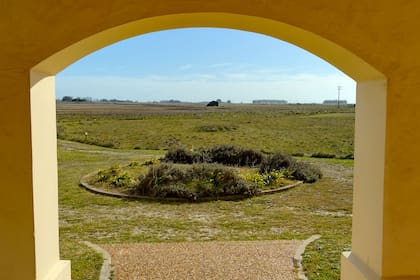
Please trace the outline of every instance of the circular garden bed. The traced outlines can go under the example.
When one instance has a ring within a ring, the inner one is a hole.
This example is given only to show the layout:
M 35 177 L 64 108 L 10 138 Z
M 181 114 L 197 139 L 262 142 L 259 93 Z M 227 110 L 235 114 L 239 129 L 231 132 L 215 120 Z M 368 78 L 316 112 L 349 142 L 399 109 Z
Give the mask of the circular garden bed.
M 93 191 L 105 194 L 129 198 L 146 198 L 191 201 L 203 201 L 225 199 L 239 199 L 286 189 L 302 182 L 313 183 L 322 176 L 321 172 L 313 166 L 304 162 L 298 162 L 291 157 L 284 154 L 264 155 L 260 152 L 231 146 L 224 145 L 192 152 L 182 148 L 178 148 L 168 151 L 164 158 L 143 162 L 132 162 L 124 166 L 116 165 L 108 169 L 102 170 L 85 176 L 81 182 L 83 186 Z

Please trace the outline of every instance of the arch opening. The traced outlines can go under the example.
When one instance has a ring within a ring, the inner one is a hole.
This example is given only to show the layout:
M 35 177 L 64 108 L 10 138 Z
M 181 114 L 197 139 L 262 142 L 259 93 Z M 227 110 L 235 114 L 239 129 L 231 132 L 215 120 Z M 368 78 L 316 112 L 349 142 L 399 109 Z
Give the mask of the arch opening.
M 111 44 L 131 37 L 152 32 L 173 29 L 192 27 L 210 27 L 227 28 L 258 33 L 273 37 L 290 43 L 302 48 L 319 57 L 325 60 L 336 67 L 356 81 L 362 81 L 384 79 L 384 75 L 357 56 L 335 43 L 313 33 L 288 24 L 269 19 L 245 15 L 221 13 L 192 13 L 190 14 L 182 14 L 168 15 L 149 18 L 136 21 L 112 28 L 98 33 L 73 44 L 43 60 L 32 68 L 33 71 L 54 75 L 69 65 L 86 55 Z
M 62 71 L 57 76 L 57 99 L 67 96 L 67 102 L 70 96 L 96 100 L 116 99 L 144 102 L 155 102 L 174 99 L 189 102 L 208 102 L 214 99 L 228 100 L 234 103 L 249 103 L 257 99 L 282 99 L 289 103 L 321 103 L 326 100 L 337 98 L 337 85 L 342 88 L 340 100 L 346 99 L 351 104 L 355 104 L 355 81 L 321 58 L 293 45 L 273 37 L 257 33 L 223 28 L 180 28 L 149 33 L 133 37 L 119 42 L 86 56 Z

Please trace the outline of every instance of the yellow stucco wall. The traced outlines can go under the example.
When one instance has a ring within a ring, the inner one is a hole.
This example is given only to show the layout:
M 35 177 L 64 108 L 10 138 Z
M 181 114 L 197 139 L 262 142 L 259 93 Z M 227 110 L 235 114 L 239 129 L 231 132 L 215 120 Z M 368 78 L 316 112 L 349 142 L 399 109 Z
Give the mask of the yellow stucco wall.
M 35 268 L 34 239 L 33 233 L 34 229 L 33 219 L 32 186 L 31 138 L 30 127 L 29 76 L 23 71 L 12 71 L 3 68 L 0 72 L 0 86 L 1 90 L 0 105 L 0 172 L 1 176 L 0 191 L 0 225 L 1 231 L 0 238 L 0 247 L 2 252 L 0 256 L 0 279 L 8 279 L 1 276 L 10 276 L 12 280 L 16 274 L 23 279 L 34 279 Z M 21 266 L 22 263 L 28 264 L 24 271 Z
M 380 277 L 400 277 L 420 274 L 420 222 L 416 216 L 420 211 L 419 165 L 420 151 L 420 132 L 418 125 L 420 118 L 420 40 L 417 36 L 420 25 L 420 1 L 348 0 L 333 1 L 327 0 L 152 0 L 74 0 L 18 0 L 0 2 L 0 159 L 1 190 L 0 202 L 0 249 L 0 279 L 53 279 L 53 266 L 69 270 L 67 265 L 56 264 L 57 243 L 44 241 L 46 232 L 56 239 L 56 209 L 50 215 L 43 210 L 32 207 L 44 199 L 56 208 L 55 178 L 39 176 L 45 171 L 37 160 L 42 149 L 47 149 L 39 135 L 45 135 L 46 143 L 53 143 L 54 127 L 50 124 L 40 128 L 36 121 L 43 118 L 37 111 L 45 103 L 51 113 L 51 95 L 39 104 L 31 99 L 30 92 L 40 88 L 51 93 L 53 75 L 82 56 L 108 44 L 131 36 L 161 29 L 194 26 L 208 26 L 227 27 L 254 31 L 281 38 L 305 48 L 335 65 L 359 82 L 358 97 L 364 105 L 355 128 L 365 132 L 359 140 L 360 154 L 356 161 L 360 160 L 360 180 L 354 206 L 361 210 L 355 220 L 353 244 L 357 247 L 353 258 L 365 263 Z M 40 85 L 30 79 L 31 69 L 43 72 L 46 77 Z M 362 233 L 379 236 L 374 249 L 370 250 Z M 370 147 L 374 145 L 367 140 L 382 134 L 371 155 L 376 161 L 368 158 Z M 31 189 L 38 184 L 54 194 L 38 197 L 38 191 Z M 370 206 L 372 223 L 360 219 Z M 51 147 L 46 165 L 53 164 L 55 148 Z M 373 94 L 385 98 L 364 98 L 371 87 Z M 365 160 L 376 164 L 370 174 Z M 386 86 L 381 86 L 373 80 L 387 79 Z M 51 247 L 45 257 L 42 248 Z M 371 191 L 380 187 L 378 195 Z M 45 222 L 38 224 L 44 214 Z M 364 189 L 372 190 L 365 194 Z

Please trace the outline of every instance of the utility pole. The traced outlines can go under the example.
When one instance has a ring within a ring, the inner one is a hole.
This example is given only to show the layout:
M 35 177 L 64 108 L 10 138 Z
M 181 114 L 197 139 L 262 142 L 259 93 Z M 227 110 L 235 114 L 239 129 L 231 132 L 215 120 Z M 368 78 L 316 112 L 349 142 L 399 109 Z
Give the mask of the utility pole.
M 337 102 L 337 106 L 339 109 L 340 105 L 340 93 L 342 89 L 342 86 L 337 86 L 338 95 Z

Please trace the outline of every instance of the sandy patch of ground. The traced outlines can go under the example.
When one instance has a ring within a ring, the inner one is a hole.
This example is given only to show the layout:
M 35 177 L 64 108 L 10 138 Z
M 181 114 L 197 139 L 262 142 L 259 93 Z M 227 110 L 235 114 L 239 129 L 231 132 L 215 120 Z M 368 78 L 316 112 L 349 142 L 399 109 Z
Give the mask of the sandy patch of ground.
M 196 242 L 174 243 L 147 243 L 125 244 L 107 244 L 101 246 L 111 254 L 114 271 L 114 280 L 167 279 L 229 279 L 234 280 L 238 279 L 291 280 L 296 279 L 296 274 L 292 259 L 296 250 L 303 241 L 293 240 L 276 240 L 274 241 L 249 241 L 227 242 Z

